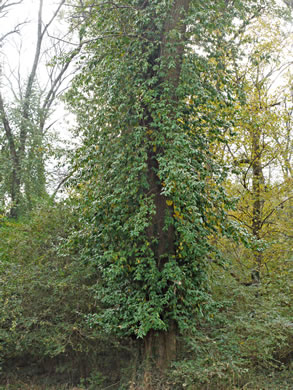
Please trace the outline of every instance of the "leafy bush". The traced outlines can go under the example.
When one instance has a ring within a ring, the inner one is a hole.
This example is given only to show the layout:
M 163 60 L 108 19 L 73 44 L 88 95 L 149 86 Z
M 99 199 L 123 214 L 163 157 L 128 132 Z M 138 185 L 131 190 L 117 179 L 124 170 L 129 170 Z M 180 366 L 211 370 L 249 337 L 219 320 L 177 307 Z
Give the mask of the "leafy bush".
M 293 378 L 291 373 L 293 350 L 293 326 L 290 306 L 293 291 L 290 279 L 293 270 L 288 261 L 286 271 L 277 276 L 267 275 L 260 286 L 249 286 L 241 285 L 226 272 L 218 270 L 213 273 L 213 294 L 218 306 L 218 310 L 208 318 L 200 322 L 196 333 L 185 338 L 185 344 L 182 359 L 175 363 L 171 375 L 174 388 L 194 390 L 214 389 L 222 390 L 241 388 L 246 384 L 248 389 L 288 389 Z M 262 387 L 261 383 L 266 383 L 266 387 Z M 268 384 L 270 379 L 272 383 L 272 387 Z
M 119 383 L 115 388 L 121 388 L 121 370 L 128 366 L 131 354 L 126 339 L 122 350 L 121 344 L 110 335 L 105 336 L 101 328 L 89 326 L 88 318 L 102 310 L 96 299 L 93 287 L 96 282 L 96 271 L 89 262 L 83 265 L 78 252 L 61 249 L 71 229 L 75 230 L 76 221 L 69 208 L 61 204 L 53 206 L 46 205 L 33 212 L 30 217 L 16 222 L 4 218 L 0 219 L 0 358 L 3 363 L 3 378 L 8 378 L 10 367 L 15 375 L 16 367 L 21 367 L 20 371 L 30 377 L 43 375 L 48 386 L 59 381 L 80 382 L 81 377 L 86 378 L 84 384 L 93 388 Z M 197 319 L 197 331 L 183 337 L 181 358 L 175 363 L 167 380 L 168 386 L 175 389 L 204 390 L 225 390 L 241 388 L 254 389 L 290 389 L 293 348 L 293 328 L 291 312 L 292 292 L 292 262 L 282 259 L 271 264 L 270 272 L 264 275 L 260 285 L 247 286 L 231 276 L 232 264 L 230 269 L 215 268 L 210 270 L 210 291 L 217 306 L 201 320 Z M 125 373 L 125 384 L 130 375 L 130 367 Z
M 97 304 L 90 287 L 90 280 L 93 274 L 89 266 L 85 267 L 77 261 L 74 253 L 61 253 L 60 249 L 67 235 L 70 228 L 75 223 L 70 211 L 62 204 L 53 206 L 44 205 L 32 213 L 29 219 L 14 221 L 2 218 L 0 224 L 0 301 L 1 313 L 0 322 L 1 358 L 6 370 L 10 366 L 24 366 L 29 361 L 29 374 L 33 375 L 40 372 L 54 370 L 58 367 L 59 375 L 70 374 L 72 380 L 81 375 L 87 376 L 89 367 L 96 363 L 96 351 L 104 351 L 102 331 L 89 328 L 85 319 L 85 315 L 98 310 Z M 53 368 L 51 361 L 55 357 Z

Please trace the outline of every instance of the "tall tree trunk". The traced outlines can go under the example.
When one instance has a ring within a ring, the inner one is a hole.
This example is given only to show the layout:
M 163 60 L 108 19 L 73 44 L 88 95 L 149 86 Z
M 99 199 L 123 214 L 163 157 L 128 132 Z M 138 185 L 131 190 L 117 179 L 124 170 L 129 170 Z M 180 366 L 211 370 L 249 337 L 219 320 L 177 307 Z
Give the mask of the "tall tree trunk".
M 253 161 L 252 165 L 253 175 L 252 179 L 253 201 L 252 226 L 252 232 L 254 237 L 258 240 L 261 238 L 262 220 L 262 212 L 263 202 L 261 198 L 262 188 L 264 184 L 264 178 L 262 168 L 261 159 L 260 136 L 260 131 L 255 130 L 252 135 L 252 145 Z M 262 253 L 255 250 L 254 257 L 256 272 L 251 275 L 256 283 L 259 280 L 262 262 Z
M 21 201 L 21 162 L 19 158 L 19 155 L 16 149 L 13 133 L 5 111 L 4 102 L 0 92 L 0 116 L 8 143 L 10 157 L 11 161 L 12 169 L 10 184 L 10 193 L 12 205 L 10 211 L 10 216 L 13 218 L 17 218 L 19 214 L 20 205 Z
M 156 260 L 158 269 L 161 271 L 171 256 L 175 254 L 176 231 L 172 223 L 166 229 L 165 222 L 167 214 L 172 215 L 172 208 L 166 204 L 167 198 L 162 194 L 163 186 L 157 174 L 159 167 L 159 156 L 165 153 L 161 146 L 157 148 L 152 145 L 152 136 L 149 136 L 149 147 L 147 164 L 148 166 L 148 173 L 149 193 L 154 195 L 155 212 L 147 232 L 150 242 L 155 242 L 152 247 Z M 171 104 L 175 106 L 178 101 L 176 92 L 179 82 L 184 52 L 184 38 L 186 29 L 185 16 L 190 4 L 190 0 L 175 0 L 171 6 L 164 25 L 160 48 L 158 55 L 159 59 L 166 69 L 164 79 L 159 80 L 162 83 L 168 83 L 172 92 L 167 103 Z M 149 331 L 144 340 L 144 356 L 146 367 L 143 384 L 143 389 L 152 389 L 152 368 L 154 367 L 161 372 L 165 370 L 173 359 L 176 357 L 176 324 L 170 321 L 168 330 L 164 332 Z M 151 117 L 146 107 L 145 117 L 150 118 L 144 124 L 150 130 L 149 134 L 153 134 L 159 129 L 151 127 Z M 171 58 L 175 61 L 175 66 L 168 69 L 167 66 Z M 172 39 L 170 32 L 178 31 L 178 34 L 172 34 Z
M 177 331 L 176 324 L 172 321 L 167 332 L 159 331 L 161 332 L 150 331 L 147 335 L 144 340 L 144 361 L 145 367 L 143 381 L 143 386 L 144 390 L 155 390 L 154 383 L 154 376 L 159 376 L 163 374 L 168 367 L 171 361 L 175 359 L 177 347 L 176 344 Z

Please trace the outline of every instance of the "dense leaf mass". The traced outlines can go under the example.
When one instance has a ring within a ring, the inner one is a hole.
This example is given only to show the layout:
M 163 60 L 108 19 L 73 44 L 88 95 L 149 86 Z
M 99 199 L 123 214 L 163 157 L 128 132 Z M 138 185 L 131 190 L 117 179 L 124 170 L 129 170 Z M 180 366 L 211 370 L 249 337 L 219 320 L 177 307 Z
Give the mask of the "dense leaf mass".
M 79 128 L 84 143 L 75 162 L 78 167 L 78 194 L 81 224 L 85 227 L 80 233 L 84 248 L 84 257 L 97 264 L 98 276 L 97 295 L 105 305 L 105 311 L 91 318 L 92 323 L 104 321 L 111 329 L 123 334 L 133 334 L 143 338 L 150 329 L 167 330 L 171 320 L 175 320 L 181 329 L 190 327 L 197 312 L 209 306 L 205 270 L 208 257 L 214 256 L 208 236 L 217 229 L 225 231 L 224 223 L 227 200 L 220 183 L 225 176 L 225 168 L 219 165 L 211 149 L 211 141 L 216 140 L 223 142 L 230 125 L 219 113 L 216 117 L 211 111 L 217 106 L 229 107 L 234 93 L 229 82 L 229 72 L 225 70 L 219 52 L 226 47 L 233 54 L 233 43 L 227 38 L 232 29 L 231 20 L 247 11 L 243 5 L 224 8 L 224 3 L 207 2 L 203 5 L 193 1 L 179 2 L 157 0 L 150 2 L 130 1 L 114 7 L 110 4 L 89 3 L 90 12 L 85 18 L 80 32 L 87 41 L 81 61 L 82 71 L 76 78 L 67 99 L 78 116 Z M 180 15 L 177 24 L 169 28 L 169 19 L 177 5 Z

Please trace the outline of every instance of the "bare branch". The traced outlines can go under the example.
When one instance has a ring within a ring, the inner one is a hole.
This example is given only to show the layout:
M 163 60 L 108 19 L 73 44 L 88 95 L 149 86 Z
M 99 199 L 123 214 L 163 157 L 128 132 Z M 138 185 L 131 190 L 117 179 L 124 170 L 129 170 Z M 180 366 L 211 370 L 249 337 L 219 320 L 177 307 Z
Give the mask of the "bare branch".
M 54 200 L 57 194 L 61 187 L 65 184 L 68 179 L 70 179 L 75 172 L 75 170 L 71 172 L 62 179 L 59 183 L 51 196 L 51 200 Z
M 50 20 L 44 27 L 42 34 L 42 39 L 44 35 L 47 31 L 49 27 L 56 18 L 62 6 L 64 5 L 65 1 L 66 0 L 61 0 L 58 6 Z M 43 3 L 43 0 L 40 0 L 41 3 Z
M 86 40 L 82 41 L 82 45 L 88 44 L 94 42 L 98 40 L 101 40 L 107 38 L 109 38 L 122 37 L 120 36 L 132 38 L 136 38 L 139 36 L 136 34 L 123 34 L 122 36 L 121 32 L 113 32 L 109 31 L 102 35 Z M 50 38 L 55 39 L 66 44 L 79 47 L 80 45 L 80 43 L 76 43 L 71 41 L 66 40 L 62 38 L 54 36 L 48 34 Z M 140 39 L 144 39 L 143 37 Z
M 51 87 L 49 91 L 48 92 L 43 104 L 43 110 L 46 111 L 50 108 L 56 96 L 57 91 L 59 86 L 61 85 L 63 78 L 64 75 L 73 59 L 77 56 L 81 49 L 84 43 L 80 43 L 78 47 L 73 51 L 72 51 L 70 55 L 67 59 L 65 64 L 64 64 L 56 78 L 54 79 Z
M 76 42 L 76 43 L 72 41 L 66 40 L 66 39 L 55 36 L 52 35 L 48 33 L 48 37 L 54 40 L 64 43 L 68 45 L 75 46 L 80 46 L 80 42 Z M 88 42 L 83 42 L 86 43 Z
M 240 222 L 245 226 L 250 229 L 251 229 L 253 228 L 235 215 L 233 214 L 228 214 L 228 216 L 233 218 Z
M 143 8 L 141 7 L 143 6 L 137 7 L 136 7 L 129 5 L 123 4 L 125 5 L 114 3 L 116 2 L 110 1 L 106 1 L 89 5 L 85 5 L 82 0 L 80 0 L 81 5 L 71 5 L 67 4 L 66 6 L 68 7 L 72 7 L 72 8 L 85 10 L 86 9 L 93 10 L 91 9 L 103 7 L 109 5 L 113 7 L 113 8 L 110 8 L 110 10 L 114 8 L 116 9 L 132 9 L 136 11 Z
M 12 80 L 13 76 L 13 72 L 11 71 L 10 70 L 10 74 L 11 75 L 7 76 L 4 74 L 3 76 L 6 81 L 9 85 L 10 91 L 11 91 L 15 101 L 18 101 L 19 99 L 19 98 L 14 88 Z
M 24 22 L 17 24 L 14 28 L 14 29 L 6 33 L 2 36 L 0 38 L 0 46 L 2 42 L 10 35 L 15 34 L 19 34 L 20 32 L 20 27 L 28 22 Z
M 23 0 L 15 1 L 11 1 L 7 0 L 0 4 L 0 14 L 4 14 L 0 16 L 0 18 L 6 16 L 8 8 L 15 5 L 21 4 Z
M 291 196 L 287 198 L 278 204 L 274 209 L 270 211 L 262 221 L 261 226 L 263 226 L 271 215 L 277 211 L 282 205 L 288 201 L 288 200 L 293 199 L 293 196 Z
M 40 61 L 41 51 L 43 41 L 45 32 L 46 32 L 51 24 L 58 14 L 65 0 L 61 0 L 58 6 L 50 20 L 44 27 L 42 27 L 43 21 L 42 15 L 43 7 L 43 0 L 40 0 L 39 5 L 38 19 L 37 30 L 37 40 L 35 52 L 34 59 L 31 71 L 29 76 L 24 98 L 24 103 L 22 115 L 23 123 L 21 127 L 20 136 L 20 144 L 19 149 L 21 154 L 25 153 L 24 152 L 27 134 L 27 130 L 24 122 L 28 119 L 29 113 L 29 104 L 33 86 L 36 76 L 37 69 Z

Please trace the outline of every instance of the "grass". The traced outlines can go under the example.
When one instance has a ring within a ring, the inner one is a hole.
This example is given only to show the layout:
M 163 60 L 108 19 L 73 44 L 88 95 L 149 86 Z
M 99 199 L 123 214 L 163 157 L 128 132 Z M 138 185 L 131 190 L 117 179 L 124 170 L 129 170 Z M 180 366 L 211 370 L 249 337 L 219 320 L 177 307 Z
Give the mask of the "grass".
M 281 374 L 270 378 L 264 375 L 260 375 L 254 378 L 249 382 L 248 382 L 241 387 L 235 387 L 231 385 L 233 387 L 225 388 L 225 390 L 293 390 L 292 376 L 288 371 L 286 376 Z M 32 381 L 16 381 L 12 383 L 4 385 L 0 385 L 0 390 L 86 390 L 86 388 L 84 387 L 73 386 L 68 384 L 48 385 L 44 385 L 34 383 L 32 379 Z M 209 387 L 209 390 L 214 390 L 222 389 L 221 385 L 219 382 L 217 389 L 213 387 Z M 204 388 L 195 388 L 195 387 L 191 390 L 201 390 Z M 96 388 L 102 390 L 102 387 L 99 386 Z
M 0 390 L 84 390 L 84 388 L 77 387 L 73 387 L 69 385 L 56 385 L 52 386 L 44 385 L 39 385 L 32 383 L 17 382 L 19 383 L 9 384 L 2 386 L 0 384 Z

